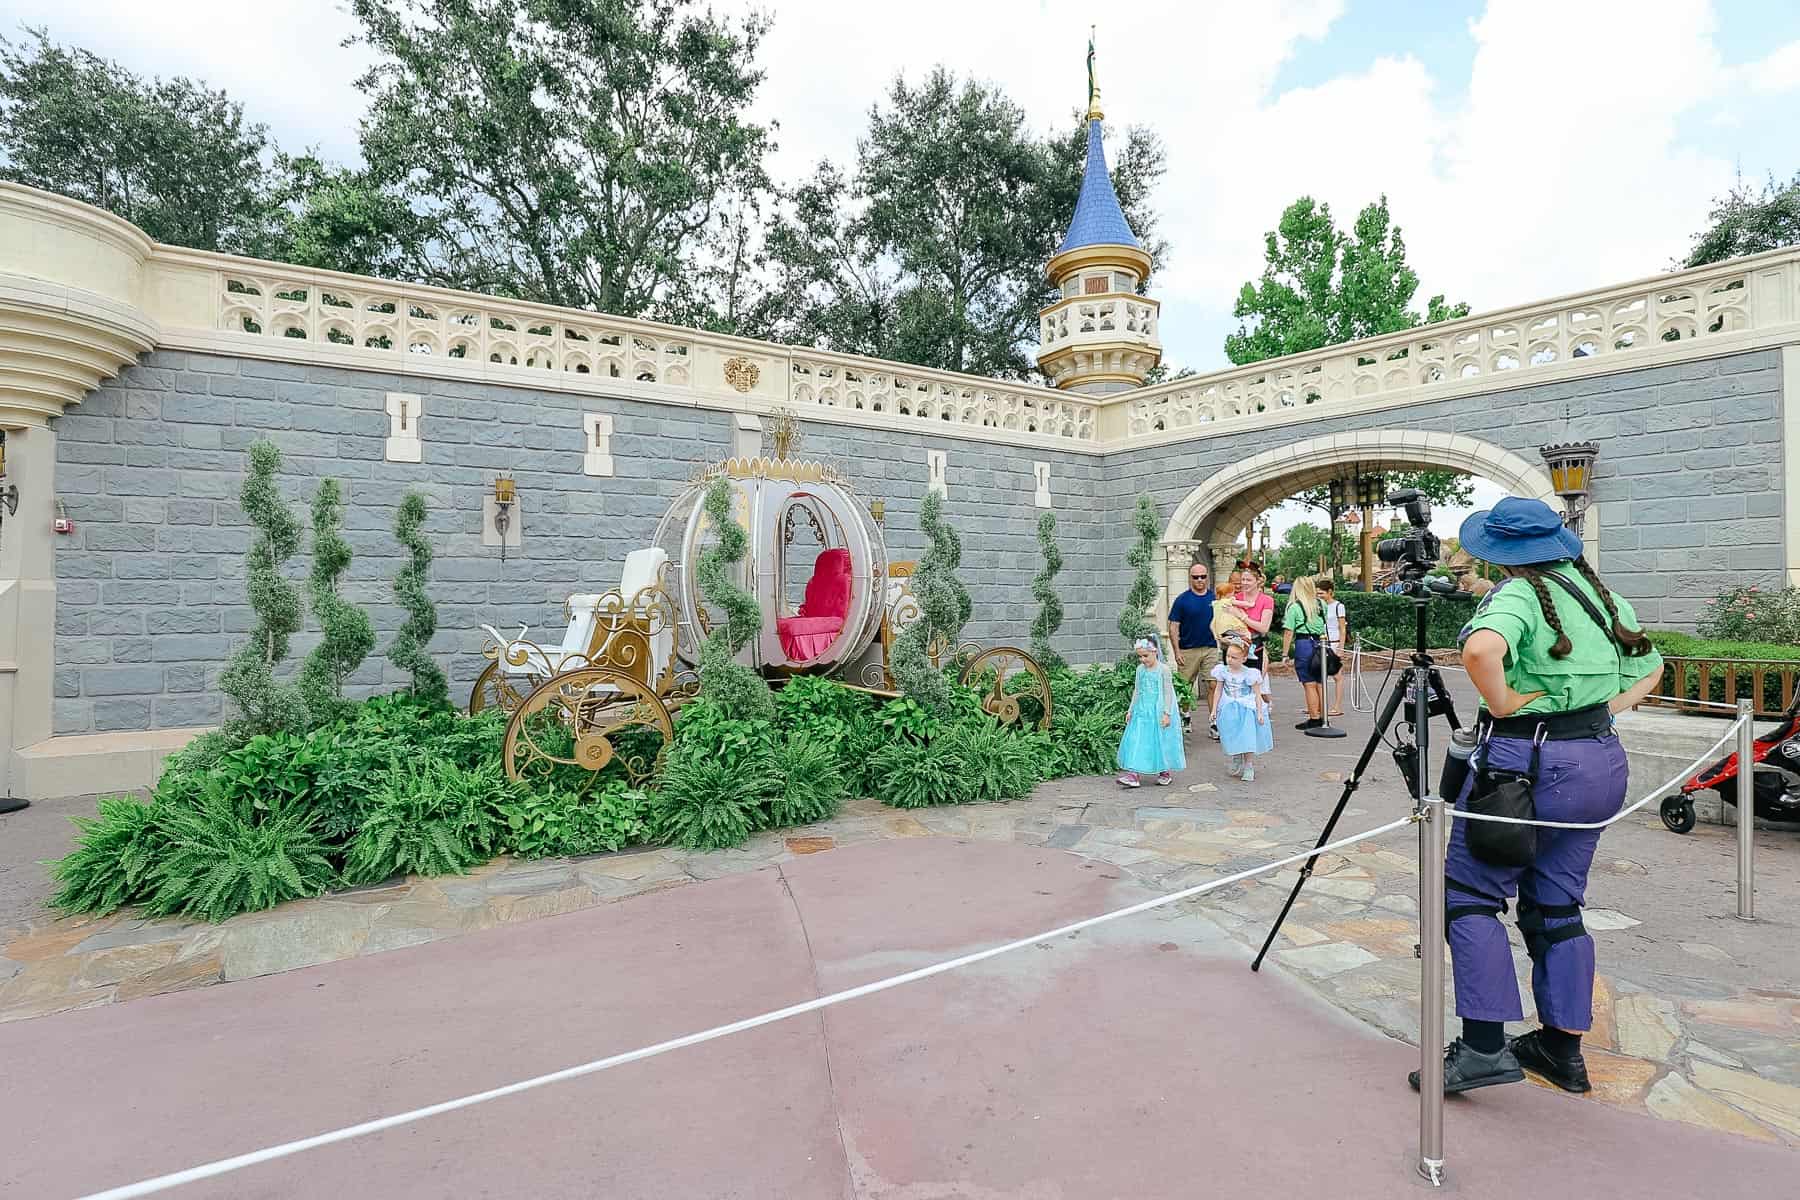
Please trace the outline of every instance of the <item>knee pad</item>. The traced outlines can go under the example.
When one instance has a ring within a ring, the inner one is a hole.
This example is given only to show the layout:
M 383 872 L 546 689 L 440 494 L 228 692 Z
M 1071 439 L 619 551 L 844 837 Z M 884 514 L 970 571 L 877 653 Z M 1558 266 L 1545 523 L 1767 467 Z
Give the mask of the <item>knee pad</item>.
M 1529 957 L 1535 962 L 1542 962 L 1550 947 L 1558 943 L 1586 935 L 1587 931 L 1581 919 L 1580 905 L 1546 905 L 1531 903 L 1521 900 L 1517 920 L 1518 926 L 1524 939 Z M 1575 918 L 1568 923 L 1551 928 L 1546 925 L 1546 920 Z
M 1494 896 L 1480 889 L 1464 883 L 1454 878 L 1446 876 L 1446 907 L 1445 936 L 1448 941 L 1452 925 L 1460 918 L 1471 916 L 1485 916 L 1497 919 L 1507 911 L 1507 901 L 1502 897 Z

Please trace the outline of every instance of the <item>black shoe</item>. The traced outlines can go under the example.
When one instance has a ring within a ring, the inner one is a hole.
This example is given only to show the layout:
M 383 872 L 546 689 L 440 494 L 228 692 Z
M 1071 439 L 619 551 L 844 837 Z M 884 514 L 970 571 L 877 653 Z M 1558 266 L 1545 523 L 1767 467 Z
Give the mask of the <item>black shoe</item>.
M 1592 1091 L 1584 1060 L 1579 1054 L 1572 1058 L 1563 1058 L 1552 1055 L 1543 1045 L 1538 1031 L 1532 1031 L 1509 1040 L 1509 1047 L 1521 1067 L 1545 1079 L 1566 1091 L 1579 1094 Z
M 1318 718 L 1310 718 L 1295 725 L 1295 729 L 1303 731 L 1323 727 L 1323 720 Z
M 1445 1051 L 1444 1074 L 1444 1091 L 1446 1095 L 1478 1088 L 1522 1081 L 1525 1075 L 1510 1046 L 1492 1054 L 1485 1054 L 1475 1050 L 1459 1038 L 1453 1041 Z M 1420 1072 L 1414 1071 L 1408 1075 L 1409 1084 L 1416 1092 L 1420 1086 Z
M 1211 740 L 1220 741 L 1220 735 L 1216 723 L 1209 725 L 1208 735 Z

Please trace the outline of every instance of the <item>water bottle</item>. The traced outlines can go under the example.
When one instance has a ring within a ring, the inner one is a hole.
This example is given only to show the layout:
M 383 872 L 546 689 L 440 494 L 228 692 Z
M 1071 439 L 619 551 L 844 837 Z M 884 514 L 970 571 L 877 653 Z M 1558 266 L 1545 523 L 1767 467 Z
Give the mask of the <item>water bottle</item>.
M 1454 804 L 1460 796 L 1471 767 L 1471 757 L 1477 745 L 1477 736 L 1473 729 L 1463 728 L 1452 733 L 1440 780 L 1439 795 L 1446 803 Z

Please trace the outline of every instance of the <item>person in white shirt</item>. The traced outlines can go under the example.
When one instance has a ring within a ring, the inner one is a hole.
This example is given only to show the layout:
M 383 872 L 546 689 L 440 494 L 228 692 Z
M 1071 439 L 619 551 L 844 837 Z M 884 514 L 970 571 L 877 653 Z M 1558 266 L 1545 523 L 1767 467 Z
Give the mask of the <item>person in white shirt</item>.
M 1335 599 L 1333 580 L 1328 577 L 1320 580 L 1317 587 L 1326 626 L 1327 645 L 1342 661 L 1347 633 L 1347 622 L 1344 604 Z M 1340 671 L 1329 678 L 1333 697 L 1329 705 L 1329 716 L 1336 717 L 1343 715 L 1342 693 L 1344 676 L 1340 665 Z

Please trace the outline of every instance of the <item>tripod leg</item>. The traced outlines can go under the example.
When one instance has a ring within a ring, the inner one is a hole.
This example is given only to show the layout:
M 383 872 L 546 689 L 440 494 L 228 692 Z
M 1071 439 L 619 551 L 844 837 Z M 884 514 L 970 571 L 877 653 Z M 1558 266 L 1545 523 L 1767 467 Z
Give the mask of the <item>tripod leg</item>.
M 1438 668 L 1433 665 L 1428 668 L 1429 684 L 1442 699 L 1441 711 L 1453 732 L 1463 728 L 1455 709 L 1453 697 L 1445 685 Z M 1455 797 L 1446 798 L 1453 802 Z
M 1358 787 L 1367 768 L 1397 712 L 1404 705 L 1407 689 L 1400 685 L 1389 696 L 1332 812 L 1315 843 L 1315 849 L 1328 843 L 1331 839 L 1336 825 Z M 1276 936 L 1315 867 L 1318 856 L 1315 852 L 1303 865 L 1298 878 L 1251 965 L 1252 971 L 1258 971 Z

